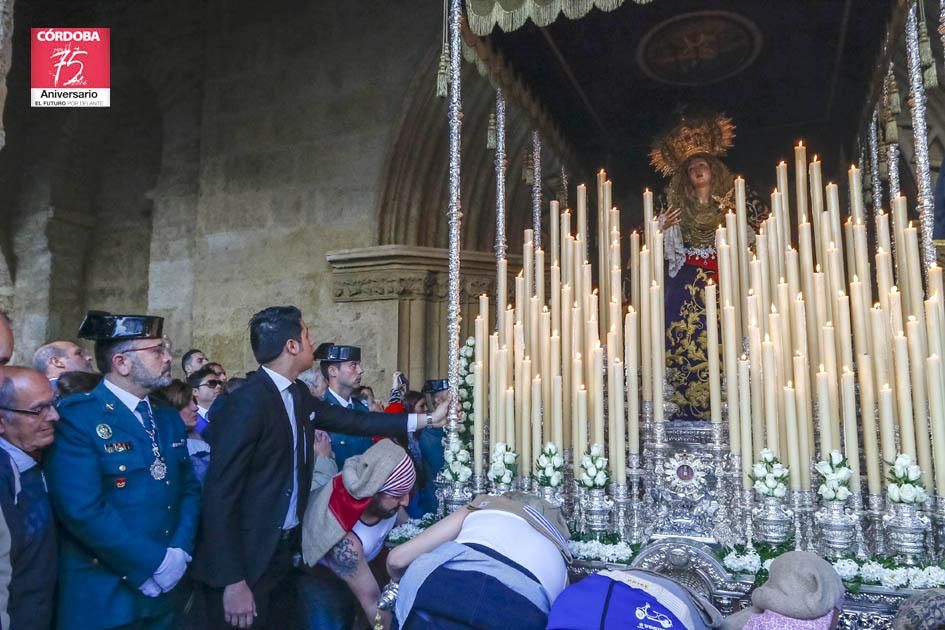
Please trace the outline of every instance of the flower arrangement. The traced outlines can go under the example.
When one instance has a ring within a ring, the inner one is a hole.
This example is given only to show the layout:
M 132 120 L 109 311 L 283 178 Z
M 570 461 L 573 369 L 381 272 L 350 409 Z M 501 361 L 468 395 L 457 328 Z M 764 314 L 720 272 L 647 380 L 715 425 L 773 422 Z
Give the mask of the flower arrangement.
M 567 543 L 574 558 L 585 561 L 593 561 L 629 565 L 640 548 L 637 544 L 632 545 L 620 540 L 619 536 L 614 535 L 611 537 L 605 536 L 602 540 L 592 539 L 584 539 L 579 536 L 573 536 Z
M 591 489 L 599 489 L 606 488 L 608 481 L 608 472 L 607 470 L 608 462 L 607 458 L 603 457 L 603 447 L 599 444 L 595 443 L 590 446 L 587 453 L 582 457 L 581 464 L 582 473 L 580 482 L 582 486 Z
M 557 446 L 552 442 L 548 442 L 543 448 L 536 462 L 535 468 L 537 481 L 539 486 L 546 487 L 557 488 L 563 483 L 564 477 L 564 458 L 560 453 Z
M 819 461 L 815 466 L 815 470 L 823 481 L 818 489 L 818 494 L 826 501 L 834 500 L 843 501 L 850 497 L 849 483 L 852 476 L 852 472 L 845 457 L 841 452 L 834 450 L 828 454 L 827 460 Z
M 459 374 L 458 392 L 460 401 L 460 411 L 457 420 L 457 431 L 468 450 L 471 439 L 471 430 L 473 419 L 473 404 L 474 398 L 473 394 L 474 378 L 472 371 L 472 365 L 475 359 L 475 338 L 470 335 L 460 349 Z
M 761 460 L 753 465 L 749 478 L 754 481 L 754 489 L 761 497 L 785 497 L 787 488 L 785 483 L 789 474 L 789 469 L 781 463 L 770 449 L 764 448 L 760 454 Z
M 458 441 L 452 441 L 444 451 L 444 458 L 445 464 L 443 468 L 443 474 L 450 480 L 464 483 L 469 480 L 473 472 L 470 466 L 471 457 L 469 451 Z
M 914 462 L 910 456 L 905 454 L 899 454 L 890 466 L 887 479 L 890 483 L 887 489 L 887 497 L 892 503 L 913 504 L 922 504 L 928 499 L 928 495 L 921 480 L 921 469 Z
M 516 474 L 517 468 L 516 462 L 518 455 L 510 446 L 503 442 L 497 442 L 493 450 L 491 458 L 491 464 L 488 473 L 488 477 L 493 483 L 500 484 L 511 484 Z
M 393 528 L 388 535 L 387 544 L 390 546 L 395 546 L 408 541 L 420 534 L 427 528 L 439 520 L 434 513 L 428 513 L 417 519 L 410 519 L 404 523 Z

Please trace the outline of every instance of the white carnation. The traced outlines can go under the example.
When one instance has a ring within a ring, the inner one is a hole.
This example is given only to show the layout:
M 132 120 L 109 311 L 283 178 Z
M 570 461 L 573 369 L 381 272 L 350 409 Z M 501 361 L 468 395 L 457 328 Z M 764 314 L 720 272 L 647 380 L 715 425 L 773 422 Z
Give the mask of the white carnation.
M 834 562 L 833 566 L 840 578 L 845 581 L 849 581 L 855 579 L 859 574 L 860 569 L 858 564 L 854 561 L 849 559 L 841 559 Z
M 470 461 L 470 456 L 469 452 L 465 450 L 461 450 L 456 456 L 459 461 L 465 463 Z
M 908 574 L 906 569 L 896 568 L 898 569 L 889 569 L 885 570 L 881 578 L 880 583 L 887 588 L 899 588 L 905 586 L 908 582 Z
M 879 583 L 881 580 L 886 570 L 883 566 L 878 563 L 873 561 L 869 561 L 860 566 L 860 575 L 864 582 L 871 583 Z
M 761 451 L 761 457 L 762 461 L 766 463 L 770 463 L 774 461 L 775 458 L 772 450 L 766 448 Z

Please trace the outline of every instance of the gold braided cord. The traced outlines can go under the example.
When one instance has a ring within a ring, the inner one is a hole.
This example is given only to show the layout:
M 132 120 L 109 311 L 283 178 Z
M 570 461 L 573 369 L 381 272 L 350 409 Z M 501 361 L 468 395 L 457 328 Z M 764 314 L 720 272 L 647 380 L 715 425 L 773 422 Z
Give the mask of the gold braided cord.
M 562 14 L 569 19 L 583 18 L 593 7 L 605 12 L 610 12 L 622 5 L 625 0 L 466 0 L 467 14 L 471 30 L 477 34 L 483 36 L 490 34 L 496 25 L 506 33 L 520 28 L 528 19 L 541 27 L 551 24 Z M 646 4 L 653 0 L 632 0 L 638 4 Z

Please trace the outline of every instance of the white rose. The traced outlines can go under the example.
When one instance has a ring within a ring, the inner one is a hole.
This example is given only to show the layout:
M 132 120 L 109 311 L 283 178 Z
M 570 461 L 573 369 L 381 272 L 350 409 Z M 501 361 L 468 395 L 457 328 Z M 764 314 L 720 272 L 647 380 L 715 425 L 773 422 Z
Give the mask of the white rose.
M 836 467 L 840 465 L 844 459 L 843 454 L 835 450 L 830 452 L 830 460 L 832 465 Z
M 469 452 L 465 450 L 461 450 L 456 456 L 459 461 L 465 463 L 470 461 L 470 456 Z
M 784 497 L 786 493 L 786 488 L 783 484 L 779 484 L 774 490 L 773 493 L 775 497 L 780 498 Z
M 603 451 L 602 446 L 596 443 L 591 446 L 590 453 L 591 457 L 600 457 Z
M 550 485 L 553 487 L 557 487 L 561 484 L 562 476 L 560 472 L 554 472 L 550 478 Z
M 490 476 L 495 477 L 501 477 L 506 471 L 505 466 L 500 462 L 494 462 L 490 467 L 489 472 Z
M 753 465 L 752 470 L 752 475 L 756 478 L 762 478 L 766 476 L 767 472 L 767 468 L 764 464 L 758 463 Z
M 469 394 L 467 390 L 461 388 L 459 391 L 459 396 L 460 400 L 466 400 L 469 398 Z
M 504 454 L 503 460 L 506 465 L 511 465 L 515 463 L 518 455 L 513 452 L 508 452 Z
M 596 468 L 602 469 L 607 468 L 608 464 L 608 459 L 606 458 L 600 457 L 594 464 L 598 467 Z
M 475 382 L 474 376 L 473 374 L 468 374 L 465 378 L 466 385 L 473 386 Z
M 467 431 L 467 430 L 466 426 L 462 423 L 458 423 L 457 426 L 457 432 L 459 433 L 463 433 Z
M 924 503 L 928 500 L 928 495 L 925 489 L 916 487 L 916 494 L 915 503 Z
M 541 454 L 538 459 L 538 463 L 539 467 L 543 468 L 548 466 L 550 462 L 548 458 L 545 454 Z
M 465 342 L 466 346 L 474 347 L 475 345 L 475 341 L 476 341 L 474 336 L 469 336 Z
M 588 487 L 592 487 L 593 485 L 593 480 L 589 475 L 585 473 L 586 474 L 582 475 L 581 481 L 584 486 Z
M 912 465 L 907 468 L 908 481 L 916 481 L 920 479 L 921 475 L 921 468 L 917 465 Z
M 460 481 L 465 482 L 469 480 L 472 474 L 472 470 L 466 466 L 460 473 Z
M 896 458 L 894 462 L 894 466 L 896 466 L 907 469 L 909 466 L 913 464 L 912 458 L 906 454 L 899 454 Z
M 601 487 L 605 486 L 607 482 L 607 479 L 605 471 L 599 471 L 595 477 L 594 481 L 596 486 Z
M 768 493 L 768 489 L 763 480 L 759 480 L 754 483 L 754 487 L 755 491 L 761 494 L 765 495 Z
M 590 457 L 586 455 L 584 455 L 581 460 L 581 465 L 585 468 L 586 468 L 592 465 L 592 462 Z
M 826 500 L 832 500 L 836 498 L 836 494 L 833 489 L 826 485 L 821 485 L 819 489 L 820 495 Z
M 845 501 L 850 497 L 851 493 L 849 489 L 844 486 L 842 486 L 836 490 L 836 497 L 838 500 Z
M 497 442 L 494 448 L 495 451 L 502 451 L 506 450 L 507 446 L 506 443 L 499 441 L 501 442 Z
M 764 480 L 765 486 L 773 490 L 778 484 L 778 480 L 771 474 L 767 474 Z
M 512 480 L 512 475 L 511 471 L 506 471 L 504 475 L 502 477 L 502 483 L 506 484 L 510 484 Z
M 779 477 L 783 474 L 787 472 L 787 469 L 780 463 L 775 463 L 772 467 L 772 473 L 775 477 Z
M 462 409 L 467 411 L 471 409 L 472 407 L 472 402 L 468 400 L 465 400 L 461 403 Z
M 554 468 L 550 466 L 546 466 L 548 467 L 545 467 L 543 472 L 546 477 L 550 478 L 555 472 Z
M 564 461 L 563 457 L 559 454 L 555 454 L 552 459 L 552 462 L 555 468 L 559 468 L 564 465 Z
M 773 462 L 775 458 L 772 450 L 766 448 L 761 451 L 761 458 L 763 462 L 769 463 Z
M 900 497 L 903 503 L 912 503 L 916 501 L 917 491 L 916 487 L 911 484 L 903 484 L 900 488 Z
M 454 474 L 458 473 L 461 469 L 462 468 L 462 464 L 458 461 L 454 461 L 450 463 L 449 468 L 450 472 Z
M 597 474 L 597 469 L 593 464 L 587 467 L 586 466 L 586 471 L 587 475 L 591 477 L 595 477 Z
M 898 485 L 894 484 L 890 484 L 887 490 L 887 494 L 890 501 L 897 503 L 901 501 L 900 489 Z
M 554 454 L 554 452 L 557 452 L 557 448 L 553 442 L 546 442 L 543 448 L 543 452 L 550 455 Z
M 844 467 L 839 470 L 837 474 L 838 480 L 842 483 L 847 483 L 851 479 L 852 475 L 852 470 L 848 468 Z
M 896 478 L 906 480 L 908 473 L 908 466 L 905 466 L 897 464 L 893 468 L 893 473 Z
M 816 472 L 825 477 L 831 473 L 832 469 L 830 465 L 827 461 L 821 461 L 816 464 L 815 468 Z

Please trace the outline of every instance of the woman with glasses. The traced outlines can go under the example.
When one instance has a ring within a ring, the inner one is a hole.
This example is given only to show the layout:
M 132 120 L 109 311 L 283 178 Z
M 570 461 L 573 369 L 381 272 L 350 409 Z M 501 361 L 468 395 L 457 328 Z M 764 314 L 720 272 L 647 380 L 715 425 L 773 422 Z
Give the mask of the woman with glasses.
M 187 430 L 187 447 L 196 477 L 202 485 L 209 464 L 210 452 L 210 446 L 196 430 L 198 418 L 198 406 L 194 388 L 179 379 L 175 379 L 170 385 L 161 391 L 161 396 L 177 409 L 183 423 Z

